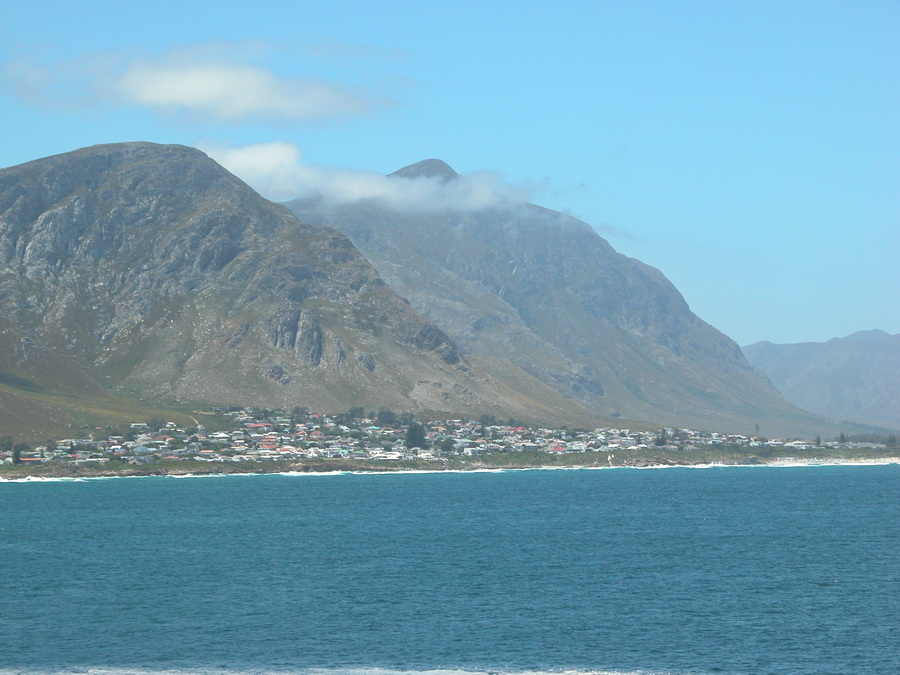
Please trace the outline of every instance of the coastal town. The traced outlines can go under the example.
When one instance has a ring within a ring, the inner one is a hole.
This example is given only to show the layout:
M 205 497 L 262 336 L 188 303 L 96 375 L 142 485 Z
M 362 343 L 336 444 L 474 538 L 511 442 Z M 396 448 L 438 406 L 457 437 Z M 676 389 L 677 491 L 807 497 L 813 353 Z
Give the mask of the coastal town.
M 359 408 L 336 416 L 296 409 L 292 412 L 244 409 L 209 413 L 221 430 L 211 431 L 201 422 L 187 429 L 161 419 L 130 423 L 125 429 L 95 428 L 82 437 L 50 440 L 41 445 L 14 444 L 9 437 L 0 439 L 0 463 L 22 465 L 52 464 L 100 468 L 104 465 L 148 465 L 180 462 L 243 465 L 237 470 L 250 472 L 269 463 L 315 463 L 327 467 L 329 461 L 344 460 L 375 468 L 455 465 L 478 466 L 515 466 L 565 464 L 612 465 L 646 464 L 652 458 L 678 456 L 692 464 L 709 459 L 715 450 L 755 463 L 802 456 L 819 451 L 824 456 L 877 456 L 897 444 L 893 436 L 882 442 L 841 437 L 825 441 L 778 439 L 671 428 L 646 431 L 618 428 L 579 430 L 526 427 L 513 420 L 504 423 L 486 415 L 476 421 L 456 419 L 421 423 L 386 410 L 367 414 Z

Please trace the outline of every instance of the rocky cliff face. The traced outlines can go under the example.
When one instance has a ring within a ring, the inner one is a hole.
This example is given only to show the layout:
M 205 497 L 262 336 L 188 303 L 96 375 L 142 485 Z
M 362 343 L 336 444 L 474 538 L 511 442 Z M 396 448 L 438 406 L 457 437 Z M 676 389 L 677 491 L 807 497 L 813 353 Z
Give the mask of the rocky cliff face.
M 40 353 L 69 364 L 90 381 L 145 396 L 218 403 L 343 410 L 355 405 L 402 410 L 550 415 L 539 405 L 473 369 L 447 335 L 395 294 L 343 234 L 328 228 L 301 224 L 286 208 L 268 202 L 199 151 L 187 147 L 132 143 L 93 147 L 0 170 L 0 325 L 16 346 L 0 356 L 0 373 L 46 381 L 50 374 L 39 372 Z
M 742 348 L 748 360 L 768 375 L 774 385 L 795 405 L 838 422 L 849 421 L 900 430 L 900 335 L 891 335 L 881 330 L 859 331 L 845 338 L 835 338 L 823 343 L 777 344 L 762 342 Z
M 659 271 L 615 252 L 592 228 L 577 219 L 529 204 L 503 204 L 480 209 L 409 212 L 374 201 L 337 205 L 314 199 L 299 199 L 287 204 L 302 221 L 338 228 L 350 238 L 392 287 L 451 337 L 468 359 L 512 386 L 538 395 L 549 390 L 597 413 L 668 424 L 754 432 L 757 424 L 765 434 L 814 429 L 816 422 L 787 403 L 743 356 L 737 345 L 693 314 L 681 295 Z M 452 169 L 432 159 L 393 173 L 395 180 L 419 180 L 435 176 L 443 182 L 458 180 Z

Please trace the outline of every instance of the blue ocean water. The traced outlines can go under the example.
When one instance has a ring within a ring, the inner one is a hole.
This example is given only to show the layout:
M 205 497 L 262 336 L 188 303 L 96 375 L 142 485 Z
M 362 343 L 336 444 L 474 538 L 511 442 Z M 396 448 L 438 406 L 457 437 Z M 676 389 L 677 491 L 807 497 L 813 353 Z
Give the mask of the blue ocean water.
M 0 484 L 0 672 L 358 673 L 364 675 L 446 672 L 505 673 L 589 672 L 754 675 L 900 672 L 900 465 L 843 467 L 565 470 L 379 475 L 338 474 L 116 479 Z

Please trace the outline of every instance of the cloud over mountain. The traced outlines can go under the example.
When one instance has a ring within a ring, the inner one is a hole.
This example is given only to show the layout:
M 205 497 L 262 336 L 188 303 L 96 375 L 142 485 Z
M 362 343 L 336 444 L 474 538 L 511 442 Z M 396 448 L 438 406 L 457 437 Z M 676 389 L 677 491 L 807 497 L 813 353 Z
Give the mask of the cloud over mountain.
M 403 212 L 421 213 L 447 211 L 469 211 L 501 206 L 513 206 L 525 203 L 533 191 L 527 187 L 513 185 L 494 172 L 480 172 L 463 175 L 385 175 L 371 171 L 350 170 L 304 164 L 299 147 L 283 141 L 235 147 L 228 147 L 209 144 L 199 146 L 210 156 L 268 198 L 281 201 L 293 198 L 318 199 L 327 205 L 333 206 L 372 201 Z

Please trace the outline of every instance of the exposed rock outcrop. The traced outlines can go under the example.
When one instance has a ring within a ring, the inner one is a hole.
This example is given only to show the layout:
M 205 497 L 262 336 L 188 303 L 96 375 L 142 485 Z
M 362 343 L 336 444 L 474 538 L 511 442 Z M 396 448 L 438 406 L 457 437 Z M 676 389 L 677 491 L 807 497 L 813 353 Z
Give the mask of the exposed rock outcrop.
M 302 220 L 339 229 L 359 247 L 387 282 L 454 341 L 469 362 L 485 368 L 497 378 L 534 396 L 561 395 L 603 416 L 618 416 L 680 426 L 755 432 L 757 423 L 767 434 L 811 432 L 821 423 L 791 406 L 743 356 L 738 345 L 693 314 L 682 296 L 660 271 L 618 253 L 587 224 L 569 216 L 529 204 L 499 199 L 484 208 L 400 209 L 375 200 L 338 205 L 323 199 L 299 199 L 286 204 Z M 406 181 L 438 180 L 433 188 L 466 179 L 438 160 L 426 160 L 392 173 L 399 192 Z M 419 346 L 432 346 L 424 336 Z
M 467 363 L 449 337 L 391 290 L 345 235 L 329 228 L 302 224 L 284 207 L 265 200 L 197 149 L 131 142 L 93 147 L 0 170 L 0 323 L 31 341 L 24 355 L 0 355 L 0 373 L 27 377 L 40 350 L 78 366 L 90 381 L 142 396 L 215 403 L 344 410 L 355 405 L 413 411 L 508 414 L 532 418 L 553 416 L 546 407 L 494 381 Z M 422 379 L 440 383 L 440 388 L 420 389 Z M 48 373 L 36 374 L 43 383 L 53 380 Z

